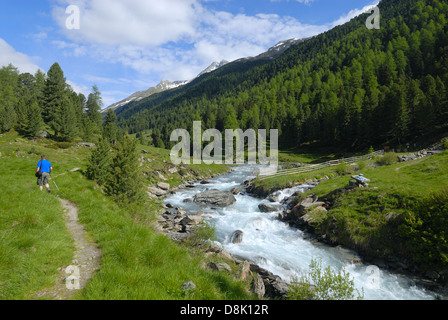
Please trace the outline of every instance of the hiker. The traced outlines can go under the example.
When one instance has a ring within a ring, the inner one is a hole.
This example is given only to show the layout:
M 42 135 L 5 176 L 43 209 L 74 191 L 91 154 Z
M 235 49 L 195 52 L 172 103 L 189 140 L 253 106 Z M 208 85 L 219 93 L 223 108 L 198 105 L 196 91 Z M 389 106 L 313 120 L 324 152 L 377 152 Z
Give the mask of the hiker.
M 46 155 L 42 155 L 41 159 L 38 163 L 37 166 L 36 175 L 38 178 L 37 183 L 40 188 L 42 192 L 44 184 L 48 192 L 51 192 L 50 189 L 49 181 L 51 172 L 52 172 L 53 168 L 51 164 L 47 159 Z M 38 174 L 41 173 L 40 175 Z

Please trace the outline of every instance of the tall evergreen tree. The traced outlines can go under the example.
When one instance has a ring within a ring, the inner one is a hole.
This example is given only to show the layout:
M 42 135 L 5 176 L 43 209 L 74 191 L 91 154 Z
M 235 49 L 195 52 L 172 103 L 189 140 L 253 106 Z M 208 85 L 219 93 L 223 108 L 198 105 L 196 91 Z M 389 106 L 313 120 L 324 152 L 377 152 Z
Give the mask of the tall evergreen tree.
M 102 119 L 101 110 L 103 104 L 102 101 L 101 94 L 97 86 L 95 84 L 92 88 L 93 92 L 89 95 L 86 104 L 86 111 L 88 116 L 90 120 L 93 124 L 95 129 L 95 132 L 101 132 L 102 123 Z
M 50 124 L 56 132 L 58 128 L 54 126 L 54 122 L 60 121 L 60 119 L 56 119 L 60 113 L 60 109 L 62 105 L 66 91 L 67 86 L 63 71 L 58 63 L 54 63 L 48 71 L 45 85 L 44 96 L 44 100 L 43 117 L 46 122 Z
M 118 131 L 119 129 L 117 125 L 117 117 L 114 111 L 110 109 L 109 109 L 107 113 L 104 121 L 103 130 L 103 138 L 107 140 L 110 143 L 114 145 L 116 144 L 118 135 Z
M 110 174 L 110 168 L 112 160 L 112 152 L 110 145 L 107 140 L 101 139 L 96 148 L 92 152 L 90 156 L 89 161 L 86 172 L 86 175 L 89 179 L 94 180 L 100 185 L 104 185 L 108 179 L 108 175 Z
M 139 155 L 137 151 L 137 140 L 133 139 L 126 135 L 123 140 L 119 142 L 116 151 L 116 153 L 111 163 L 110 170 L 105 183 L 105 189 L 106 193 L 114 198 L 117 202 L 125 204 L 143 204 L 145 198 L 144 183 L 142 172 L 140 170 Z

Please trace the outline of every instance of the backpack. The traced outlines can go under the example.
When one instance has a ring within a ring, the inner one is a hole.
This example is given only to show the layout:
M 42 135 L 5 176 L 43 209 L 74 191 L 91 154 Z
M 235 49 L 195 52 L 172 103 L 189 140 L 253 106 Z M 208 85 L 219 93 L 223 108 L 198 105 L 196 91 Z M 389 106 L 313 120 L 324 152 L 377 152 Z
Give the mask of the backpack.
M 42 174 L 42 170 L 43 162 L 45 160 L 41 160 L 41 164 L 40 169 L 39 171 L 35 173 L 35 175 L 37 178 L 41 178 Z

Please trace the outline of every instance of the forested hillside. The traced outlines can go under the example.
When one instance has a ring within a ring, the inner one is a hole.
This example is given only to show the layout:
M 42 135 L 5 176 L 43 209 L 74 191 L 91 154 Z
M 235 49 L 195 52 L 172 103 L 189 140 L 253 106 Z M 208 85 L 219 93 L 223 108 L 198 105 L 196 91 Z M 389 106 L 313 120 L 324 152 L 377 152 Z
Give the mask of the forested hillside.
M 443 0 L 383 0 L 379 5 L 381 16 L 381 29 L 372 31 L 366 28 L 367 14 L 362 15 L 345 24 L 295 46 L 275 60 L 239 61 L 230 64 L 213 73 L 199 79 L 184 88 L 163 93 L 123 107 L 117 111 L 120 125 L 131 133 L 136 133 L 151 129 L 154 145 L 169 147 L 170 132 L 177 128 L 191 129 L 194 120 L 202 120 L 203 128 L 280 129 L 280 147 L 297 147 L 308 142 L 317 142 L 321 145 L 349 149 L 363 149 L 386 144 L 396 146 L 415 141 L 419 137 L 436 135 L 445 131 L 448 120 L 448 101 L 447 97 L 448 73 L 448 27 L 447 22 L 448 2 Z

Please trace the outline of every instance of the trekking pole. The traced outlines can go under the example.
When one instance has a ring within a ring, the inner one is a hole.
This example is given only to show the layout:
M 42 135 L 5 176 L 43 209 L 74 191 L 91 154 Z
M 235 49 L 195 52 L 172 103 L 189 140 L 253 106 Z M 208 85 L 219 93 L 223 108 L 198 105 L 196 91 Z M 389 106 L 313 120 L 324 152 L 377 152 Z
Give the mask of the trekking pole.
M 50 173 L 50 177 L 54 184 L 57 190 L 60 191 L 60 190 L 54 180 L 52 176 L 51 175 Z

